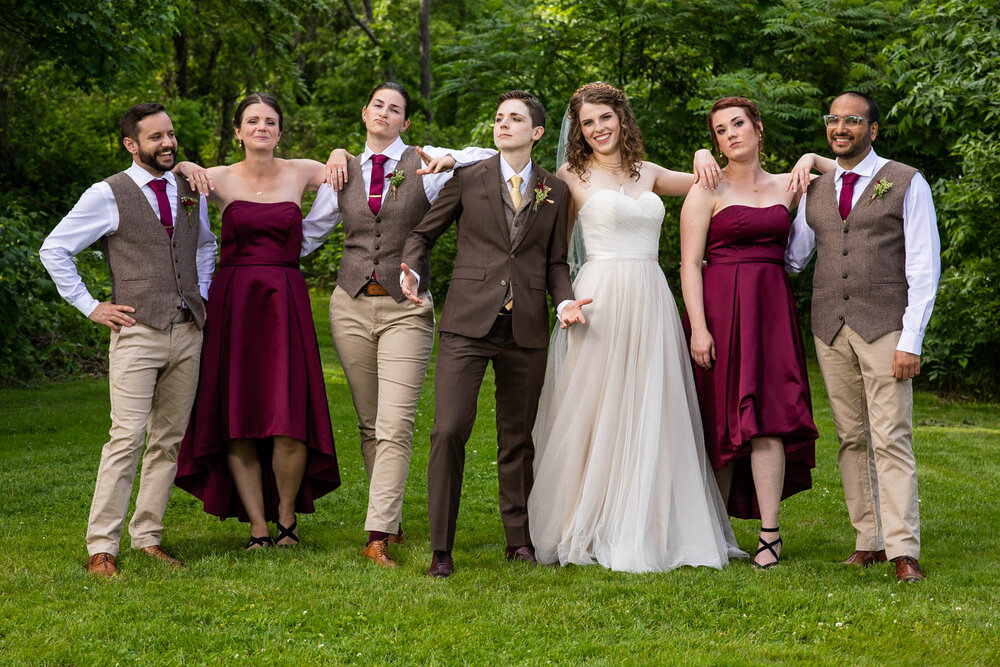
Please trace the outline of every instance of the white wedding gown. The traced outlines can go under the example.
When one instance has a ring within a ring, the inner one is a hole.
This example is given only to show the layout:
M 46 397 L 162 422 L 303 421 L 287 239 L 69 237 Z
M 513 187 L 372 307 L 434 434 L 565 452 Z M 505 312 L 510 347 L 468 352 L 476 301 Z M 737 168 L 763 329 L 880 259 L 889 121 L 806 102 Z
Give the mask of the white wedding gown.
M 658 239 L 664 213 L 663 201 L 650 191 L 635 199 L 615 190 L 599 190 L 585 204 L 577 216 L 588 255 L 573 285 L 576 298 L 594 298 L 583 310 L 588 323 L 553 332 L 535 429 L 534 486 L 528 502 L 530 532 L 539 562 L 588 564 L 596 562 L 613 570 L 633 572 L 666 571 L 685 565 L 722 568 L 731 557 L 747 557 L 736 545 L 726 511 L 705 452 L 700 414 L 685 338 L 674 301 L 657 259 Z

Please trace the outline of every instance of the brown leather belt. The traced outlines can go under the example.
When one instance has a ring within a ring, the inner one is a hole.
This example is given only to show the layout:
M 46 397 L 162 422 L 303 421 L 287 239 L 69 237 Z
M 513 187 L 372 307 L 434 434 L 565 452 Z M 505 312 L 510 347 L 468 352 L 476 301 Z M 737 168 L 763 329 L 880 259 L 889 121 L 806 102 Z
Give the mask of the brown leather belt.
M 193 315 L 189 309 L 183 309 L 179 311 L 171 321 L 171 324 L 185 323 L 194 321 Z
M 388 291 L 380 284 L 375 281 L 370 281 L 363 287 L 362 293 L 367 296 L 385 296 L 389 295 Z

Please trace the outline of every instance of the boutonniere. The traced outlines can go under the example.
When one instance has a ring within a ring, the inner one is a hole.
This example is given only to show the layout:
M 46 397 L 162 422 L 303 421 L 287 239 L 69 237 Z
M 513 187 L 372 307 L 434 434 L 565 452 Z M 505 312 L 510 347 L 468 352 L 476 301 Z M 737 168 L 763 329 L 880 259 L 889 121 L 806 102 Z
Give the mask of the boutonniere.
M 190 196 L 183 196 L 180 198 L 180 202 L 184 207 L 187 216 L 189 227 L 194 227 L 191 219 L 191 210 L 198 205 L 198 200 Z
M 534 192 L 535 200 L 533 206 L 533 211 L 537 211 L 542 203 L 547 203 L 551 204 L 556 203 L 547 197 L 551 191 L 551 187 L 547 186 L 544 180 L 535 185 Z
M 885 179 L 880 179 L 875 184 L 873 193 L 865 206 L 870 206 L 873 201 L 877 199 L 881 200 L 886 193 L 892 188 L 893 184 Z
M 394 200 L 396 200 L 398 187 L 401 185 L 405 178 L 404 172 L 400 170 L 396 170 L 386 175 L 389 180 L 390 189 Z

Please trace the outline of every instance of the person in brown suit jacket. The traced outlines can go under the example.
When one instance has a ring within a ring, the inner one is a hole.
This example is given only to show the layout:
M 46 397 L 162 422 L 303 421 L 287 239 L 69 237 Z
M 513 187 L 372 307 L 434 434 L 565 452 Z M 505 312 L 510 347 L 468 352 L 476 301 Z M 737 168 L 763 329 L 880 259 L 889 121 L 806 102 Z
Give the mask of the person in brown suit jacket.
M 569 193 L 565 184 L 531 161 L 531 149 L 544 133 L 545 110 L 537 98 L 523 91 L 511 91 L 499 96 L 493 136 L 500 155 L 458 171 L 418 226 L 408 236 L 404 245 L 401 280 L 404 294 L 416 303 L 419 278 L 410 268 L 426 257 L 435 240 L 457 219 L 458 233 L 455 264 L 439 326 L 440 338 L 435 385 L 435 415 L 428 471 L 428 505 L 433 556 L 428 575 L 446 578 L 453 573 L 452 551 L 460 499 L 466 444 L 475 421 L 478 394 L 488 361 L 493 361 L 496 385 L 500 509 L 507 542 L 506 559 L 534 562 L 526 506 L 532 483 L 533 444 L 531 434 L 544 377 L 549 330 L 546 292 L 552 295 L 563 328 L 585 321 L 580 308 L 592 300 L 574 300 L 566 258 Z

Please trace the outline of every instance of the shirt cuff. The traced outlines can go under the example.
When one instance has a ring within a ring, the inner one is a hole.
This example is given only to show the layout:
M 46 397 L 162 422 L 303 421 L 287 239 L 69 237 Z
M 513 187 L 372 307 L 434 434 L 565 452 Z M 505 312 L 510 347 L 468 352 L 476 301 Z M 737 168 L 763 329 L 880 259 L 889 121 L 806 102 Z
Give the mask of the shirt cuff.
M 420 275 L 415 271 L 411 267 L 410 272 L 416 279 L 418 286 L 419 286 L 421 280 Z M 406 273 L 401 271 L 399 281 L 401 287 Z
M 95 309 L 100 305 L 99 301 L 95 299 L 88 293 L 75 300 L 73 304 L 84 316 L 89 318 Z
M 557 305 L 556 310 L 557 316 L 561 322 L 562 321 L 561 314 L 562 310 L 569 304 L 572 303 L 572 300 L 564 300 Z
M 903 330 L 897 345 L 897 350 L 906 352 L 917 355 L 921 354 L 923 335 Z

